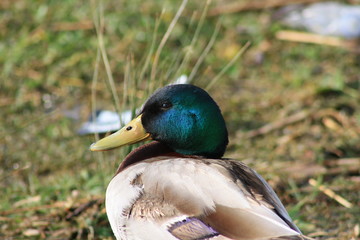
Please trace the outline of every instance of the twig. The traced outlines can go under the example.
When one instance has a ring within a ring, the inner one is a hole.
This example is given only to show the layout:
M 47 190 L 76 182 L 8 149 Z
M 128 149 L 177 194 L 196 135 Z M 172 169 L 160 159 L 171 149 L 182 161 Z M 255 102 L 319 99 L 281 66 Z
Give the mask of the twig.
M 65 201 L 60 201 L 56 202 L 52 203 L 54 204 L 49 204 L 36 206 L 19 208 L 15 208 L 8 210 L 4 211 L 0 211 L 0 216 L 4 216 L 7 215 L 20 213 L 34 211 L 40 210 L 57 208 L 64 209 L 68 209 L 69 207 L 69 203 Z M 76 209 L 80 208 L 82 208 L 80 207 L 86 205 L 93 201 L 95 202 L 93 203 L 100 204 L 104 202 L 104 199 L 102 198 L 96 198 L 98 199 L 90 200 L 90 201 L 87 199 L 81 199 L 77 202 L 82 202 L 87 201 L 81 205 L 81 206 Z
M 360 158 L 341 158 L 327 163 L 331 168 L 327 170 L 326 174 L 329 175 L 337 175 L 343 173 L 347 173 L 349 174 L 356 173 L 354 174 L 359 173 L 360 165 Z
M 359 191 L 359 186 L 356 184 L 353 184 L 349 185 L 345 185 L 337 186 L 339 185 L 334 186 L 330 186 L 329 188 L 334 191 L 338 191 L 342 190 L 349 191 Z M 312 193 L 314 190 L 313 186 L 309 185 L 304 185 L 306 186 L 302 186 L 296 189 L 291 189 L 287 191 L 289 195 L 290 194 L 295 194 L 299 192 L 308 193 Z M 275 184 L 275 188 L 277 187 Z
M 307 178 L 321 175 L 332 176 L 336 176 L 342 173 L 346 173 L 348 175 L 355 174 L 359 172 L 360 166 L 360 159 L 358 159 L 358 162 L 353 165 L 349 164 L 340 165 L 335 167 L 329 168 L 316 164 L 310 164 L 312 165 L 304 164 L 294 164 L 293 166 L 282 169 L 283 173 L 287 174 L 297 181 L 301 181 Z M 351 160 L 356 160 L 356 158 L 354 159 L 348 159 Z
M 208 16 L 215 16 L 223 14 L 235 13 L 237 12 L 251 10 L 258 10 L 277 7 L 283 6 L 291 4 L 308 3 L 318 2 L 321 0 L 274 0 L 270 1 L 264 0 L 259 1 L 236 2 L 220 6 L 218 6 L 210 10 Z
M 310 33 L 295 31 L 294 31 L 283 30 L 276 33 L 276 38 L 280 40 L 291 41 L 295 42 L 308 43 L 338 47 L 339 47 L 355 52 L 359 52 L 360 50 L 356 48 L 357 43 L 355 42 L 357 41 L 348 40 L 344 40 L 338 37 L 326 36 Z
M 33 211 L 48 209 L 55 208 L 65 208 L 66 204 L 66 202 L 55 202 L 54 204 L 50 204 L 37 206 L 22 208 L 17 208 L 0 212 L 0 215 L 7 215 L 19 213 Z
M 247 138 L 253 138 L 258 136 L 267 134 L 268 133 L 281 128 L 287 125 L 295 123 L 303 120 L 307 118 L 311 113 L 311 112 L 304 110 L 288 117 L 279 120 L 268 124 L 258 129 L 253 130 L 246 133 L 245 136 Z
M 350 208 L 354 205 L 339 195 L 335 193 L 335 192 L 323 185 L 320 185 L 316 180 L 311 178 L 310 180 L 309 178 L 309 184 L 323 192 L 324 194 L 333 199 L 342 205 L 347 208 Z
M 94 204 L 99 203 L 103 200 L 101 199 L 97 199 L 95 200 L 91 200 L 83 204 L 78 207 L 73 211 L 68 214 L 65 218 L 67 220 L 68 220 L 74 217 L 79 215 L 83 212 L 87 210 L 89 208 L 93 206 Z
M 337 121 L 341 124 L 344 129 L 350 129 L 350 123 L 340 114 L 332 109 L 323 109 L 318 111 L 314 109 L 309 111 L 305 110 L 279 120 L 269 123 L 264 126 L 254 130 L 252 130 L 244 134 L 245 133 L 239 133 L 236 135 L 245 135 L 245 138 L 253 138 L 258 136 L 267 134 L 275 130 L 277 130 L 291 124 L 304 120 L 308 117 L 310 116 L 316 119 L 323 118 L 327 116 L 333 117 Z M 351 132 L 348 134 L 352 134 Z
M 360 178 L 352 179 L 351 175 L 359 173 L 360 165 L 360 158 L 344 158 L 342 159 L 338 159 L 331 161 L 336 163 L 331 163 L 325 162 L 326 166 L 321 165 L 313 163 L 294 162 L 291 166 L 285 165 L 280 165 L 275 169 L 281 169 L 284 177 L 288 177 L 296 182 L 301 184 L 311 178 L 322 176 L 339 176 L 339 174 L 345 175 L 348 180 L 356 183 L 360 182 Z M 352 188 L 358 190 L 360 185 L 356 184 L 355 186 L 346 186 L 347 191 Z M 275 186 L 281 182 L 275 182 L 273 185 Z M 333 185 L 330 189 L 334 190 Z M 267 170 L 261 170 L 265 172 Z M 309 189 L 305 191 L 310 191 Z
M 360 168 L 360 158 L 340 158 L 330 161 L 329 161 L 325 163 L 329 166 L 342 167 L 352 167 L 350 166 L 358 167 L 359 170 Z
M 327 173 L 327 169 L 323 166 L 316 164 L 296 163 L 295 163 L 290 166 L 284 167 L 281 168 L 282 173 L 283 173 L 289 176 L 297 182 L 303 182 L 304 180 L 315 176 L 324 175 Z

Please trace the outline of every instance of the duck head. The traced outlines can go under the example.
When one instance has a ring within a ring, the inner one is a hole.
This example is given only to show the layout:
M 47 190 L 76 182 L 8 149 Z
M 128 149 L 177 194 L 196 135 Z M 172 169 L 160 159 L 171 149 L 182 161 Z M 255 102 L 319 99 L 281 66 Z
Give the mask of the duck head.
M 138 142 L 145 140 L 152 139 L 160 142 L 166 145 L 177 153 L 185 155 L 195 155 L 210 158 L 221 158 L 225 151 L 228 141 L 228 135 L 224 119 L 218 106 L 206 91 L 198 87 L 187 84 L 179 84 L 177 85 L 169 85 L 158 90 L 147 100 L 139 116 L 133 120 L 117 132 L 91 145 L 90 150 L 95 151 L 103 151 Z

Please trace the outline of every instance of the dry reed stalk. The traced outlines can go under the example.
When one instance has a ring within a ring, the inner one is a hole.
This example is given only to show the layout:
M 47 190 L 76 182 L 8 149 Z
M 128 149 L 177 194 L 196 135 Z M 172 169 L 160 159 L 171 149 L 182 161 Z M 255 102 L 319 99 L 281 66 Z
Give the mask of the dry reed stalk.
M 340 47 L 346 49 L 350 51 L 356 52 L 360 51 L 357 47 L 357 42 L 352 40 L 346 40 L 342 39 L 339 37 L 325 36 L 317 34 L 295 31 L 281 30 L 283 31 L 278 31 L 276 34 L 276 38 L 280 40 L 296 42 L 307 43 L 317 44 L 322 45 L 326 45 L 336 47 Z
M 256 0 L 258 1 L 235 2 L 215 7 L 209 11 L 209 16 L 217 16 L 223 14 L 227 14 L 251 10 L 258 10 L 277 7 L 283 6 L 291 4 L 310 3 L 318 2 L 321 0 L 270 0 L 272 1 L 266 0 L 261 0 L 263 1 Z
M 353 204 L 339 195 L 337 194 L 329 188 L 323 185 L 319 184 L 316 180 L 311 178 L 310 180 L 309 178 L 309 184 L 316 188 L 322 192 L 329 197 L 333 199 L 339 203 L 343 206 L 347 208 L 352 208 L 353 206 Z

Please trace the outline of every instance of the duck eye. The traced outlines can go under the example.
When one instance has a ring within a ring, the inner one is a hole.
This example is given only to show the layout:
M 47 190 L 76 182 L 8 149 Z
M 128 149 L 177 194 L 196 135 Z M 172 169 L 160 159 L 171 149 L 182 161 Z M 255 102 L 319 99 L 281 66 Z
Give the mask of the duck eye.
M 160 107 L 162 110 L 166 110 L 172 107 L 172 104 L 169 102 L 165 102 L 161 103 Z

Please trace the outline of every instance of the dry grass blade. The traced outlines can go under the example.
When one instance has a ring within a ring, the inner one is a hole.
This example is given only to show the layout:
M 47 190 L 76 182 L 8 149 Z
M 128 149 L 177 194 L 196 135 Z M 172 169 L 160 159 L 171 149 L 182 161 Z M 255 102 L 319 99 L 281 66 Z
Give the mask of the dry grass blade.
M 94 69 L 93 76 L 91 84 L 91 111 L 92 119 L 96 119 L 96 115 L 95 117 L 97 107 L 96 106 L 96 92 L 99 76 L 100 59 L 101 55 L 101 52 L 100 45 L 96 52 L 95 66 Z M 104 167 L 104 153 L 100 152 L 96 154 L 100 157 L 97 158 L 99 168 L 100 168 L 99 174 L 100 174 L 103 181 L 102 182 L 103 186 L 105 186 L 105 182 Z M 99 135 L 96 131 L 95 136 L 95 140 L 98 141 L 99 139 Z
M 210 16 L 217 16 L 222 14 L 226 14 L 239 12 L 243 11 L 254 10 L 264 9 L 283 6 L 291 4 L 308 3 L 312 3 L 322 1 L 320 0 L 289 0 L 291 1 L 285 0 L 272 0 L 268 1 L 258 0 L 257 1 L 241 2 L 236 2 L 227 4 L 220 6 L 218 6 L 210 10 L 209 15 Z
M 181 15 L 188 1 L 189 0 L 183 0 L 176 14 L 170 24 L 159 45 L 155 54 L 154 59 L 154 60 L 151 71 L 150 82 L 154 82 L 155 80 L 156 72 L 159 59 L 161 52 L 167 41 L 179 18 Z
M 238 52 L 224 68 L 214 77 L 206 87 L 205 89 L 208 91 L 227 71 L 239 58 L 239 57 L 243 55 L 245 51 L 249 48 L 251 43 L 249 42 L 247 42 Z
M 147 55 L 146 56 L 145 61 L 141 70 L 138 78 L 140 82 L 144 80 L 152 59 L 154 50 L 155 50 L 156 42 L 157 35 L 160 22 L 161 16 L 157 20 L 155 24 L 155 29 L 154 29 L 151 43 L 149 51 Z M 150 84 L 149 82 L 148 84 Z M 147 89 L 149 89 L 148 87 Z
M 201 30 L 204 24 L 210 3 L 211 3 L 211 0 L 207 0 L 205 6 L 203 10 L 199 21 L 195 32 L 190 44 L 187 48 L 186 51 L 185 55 L 177 71 L 176 72 L 175 76 L 179 76 L 181 75 L 183 70 L 184 70 L 184 66 L 188 63 L 189 59 L 193 52 L 193 48 L 194 48 L 199 36 Z M 191 82 L 191 80 L 189 77 L 189 82 Z
M 98 44 L 106 72 L 108 78 L 107 78 L 114 101 L 115 109 L 116 107 L 117 112 L 120 112 L 120 103 L 119 98 L 116 92 L 115 82 L 114 81 L 109 61 L 106 51 L 105 47 L 104 38 L 103 31 L 104 33 L 104 21 L 103 10 L 103 6 L 101 1 L 97 4 L 97 8 L 94 1 L 96 0 L 92 0 L 93 15 L 94 19 L 94 23 L 97 35 Z
M 221 25 L 219 20 L 209 42 L 202 53 L 198 59 L 189 76 L 189 82 L 191 83 L 199 68 L 201 64 L 204 60 L 207 55 L 214 44 L 219 31 Z
M 348 201 L 339 195 L 335 193 L 335 192 L 323 185 L 321 185 L 314 179 L 309 179 L 309 184 L 318 189 L 322 192 L 329 197 L 333 199 L 342 205 L 347 208 L 352 208 L 353 204 Z
M 91 88 L 91 95 L 92 113 L 92 118 L 96 120 L 96 116 L 95 115 L 97 107 L 96 106 L 96 88 L 98 81 L 99 72 L 100 54 L 100 49 L 98 49 L 97 52 L 95 63 Z M 95 140 L 98 141 L 99 139 L 99 134 L 97 133 L 95 133 Z
M 348 40 L 344 40 L 338 37 L 326 36 L 321 35 L 317 34 L 303 32 L 284 30 L 283 30 L 276 33 L 276 38 L 280 40 L 298 42 L 305 43 L 309 43 L 322 45 L 326 45 L 336 47 L 340 47 L 349 50 L 349 51 L 358 52 L 360 51 L 357 47 L 357 41 Z

